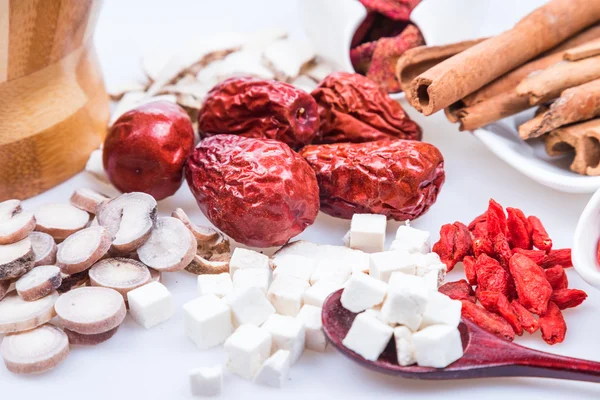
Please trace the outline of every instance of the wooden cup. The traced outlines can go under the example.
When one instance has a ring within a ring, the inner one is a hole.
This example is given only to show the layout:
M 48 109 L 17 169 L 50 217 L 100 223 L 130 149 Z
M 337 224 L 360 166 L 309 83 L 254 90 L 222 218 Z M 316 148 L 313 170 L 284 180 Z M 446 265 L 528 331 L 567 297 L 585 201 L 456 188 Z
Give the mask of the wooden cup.
M 0 201 L 12 198 L 24 199 L 46 190 L 69 178 L 83 169 L 90 153 L 99 146 L 105 137 L 109 114 L 109 104 L 98 61 L 93 46 L 93 32 L 101 6 L 102 0 L 0 0 Z

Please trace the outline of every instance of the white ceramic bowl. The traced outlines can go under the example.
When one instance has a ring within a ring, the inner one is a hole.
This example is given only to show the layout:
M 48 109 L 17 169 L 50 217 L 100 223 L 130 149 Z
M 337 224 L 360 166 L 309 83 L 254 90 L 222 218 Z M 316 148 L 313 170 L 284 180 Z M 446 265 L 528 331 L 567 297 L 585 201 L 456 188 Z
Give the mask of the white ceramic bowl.
M 579 219 L 574 236 L 574 241 L 572 247 L 572 259 L 574 267 L 578 274 L 588 283 L 596 288 L 600 289 L 600 267 L 596 257 L 598 245 L 598 241 L 600 237 L 600 189 L 592 197 L 586 206 Z

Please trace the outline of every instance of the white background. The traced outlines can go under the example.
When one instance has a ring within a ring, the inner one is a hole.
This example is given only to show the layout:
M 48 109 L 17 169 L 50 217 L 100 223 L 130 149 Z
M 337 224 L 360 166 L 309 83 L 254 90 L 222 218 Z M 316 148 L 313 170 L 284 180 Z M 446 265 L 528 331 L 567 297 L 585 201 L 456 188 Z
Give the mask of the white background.
M 165 284 L 172 291 L 177 308 L 175 316 L 164 324 L 147 331 L 128 318 L 113 339 L 93 348 L 75 348 L 67 360 L 53 371 L 39 376 L 15 376 L 0 367 L 0 398 L 22 399 L 47 398 L 76 399 L 169 399 L 190 398 L 187 377 L 188 369 L 225 362 L 225 354 L 221 348 L 201 352 L 184 336 L 181 305 L 195 297 L 195 277 L 184 273 L 166 274 Z M 96 43 L 107 80 L 114 83 L 139 76 L 138 61 L 142 51 L 169 49 L 187 40 L 206 37 L 218 32 L 235 30 L 249 32 L 271 27 L 287 28 L 294 36 L 302 37 L 302 31 L 296 19 L 296 1 L 266 0 L 258 1 L 108 0 L 103 10 L 96 35 Z M 484 210 L 490 196 L 505 206 L 521 207 L 525 213 L 538 215 L 545 224 L 557 247 L 569 247 L 576 222 L 589 197 L 556 192 L 527 179 L 503 163 L 468 133 L 460 133 L 439 114 L 429 118 L 415 117 L 424 129 L 424 139 L 437 145 L 445 156 L 447 180 L 438 201 L 426 215 L 415 222 L 415 226 L 432 231 L 436 241 L 440 225 L 457 220 L 467 222 Z M 443 398 L 447 400 L 475 398 L 494 399 L 532 399 L 599 398 L 600 385 L 526 378 L 513 378 L 436 382 L 411 381 L 379 374 L 362 368 L 330 349 L 324 354 L 308 351 L 292 369 L 289 382 L 280 390 L 260 387 L 231 375 L 226 376 L 223 398 L 306 399 L 379 397 L 393 399 Z M 518 343 L 555 353 L 600 361 L 600 322 L 595 311 L 600 304 L 600 295 L 569 269 L 570 286 L 588 290 L 590 297 L 581 307 L 565 312 L 569 330 L 565 343 L 551 347 L 545 344 L 537 334 L 519 339 Z M 336 219 L 320 214 L 316 222 L 300 236 L 324 243 L 338 244 L 349 225 L 348 221 Z M 94 185 L 86 176 L 81 175 L 25 203 L 28 209 L 49 202 L 65 202 L 75 188 Z M 176 196 L 161 202 L 159 206 L 162 213 L 169 213 L 176 207 L 183 207 L 198 223 L 205 222 L 185 184 Z M 389 223 L 388 240 L 396 229 L 398 223 Z M 451 274 L 450 279 L 462 278 L 462 270 Z

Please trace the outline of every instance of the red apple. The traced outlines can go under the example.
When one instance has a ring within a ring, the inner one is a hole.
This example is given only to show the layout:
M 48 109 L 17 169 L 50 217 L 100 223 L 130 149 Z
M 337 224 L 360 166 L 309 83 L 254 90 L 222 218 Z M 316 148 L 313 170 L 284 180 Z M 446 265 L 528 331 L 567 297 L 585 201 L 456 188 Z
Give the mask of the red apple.
M 159 200 L 163 199 L 174 194 L 182 184 L 184 163 L 194 148 L 194 132 L 190 118 L 182 108 L 175 104 L 163 100 L 142 105 L 124 114 L 112 125 L 104 142 L 103 155 L 103 164 L 109 179 L 116 188 L 123 192 L 144 192 Z

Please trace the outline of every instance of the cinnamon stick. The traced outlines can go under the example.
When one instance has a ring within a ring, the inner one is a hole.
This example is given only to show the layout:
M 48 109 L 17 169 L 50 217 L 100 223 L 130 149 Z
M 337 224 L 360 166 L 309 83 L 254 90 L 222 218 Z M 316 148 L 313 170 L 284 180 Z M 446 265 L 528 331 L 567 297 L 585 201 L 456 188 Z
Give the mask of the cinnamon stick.
M 514 91 L 506 94 L 500 94 L 468 107 L 461 108 L 455 111 L 456 119 L 460 122 L 459 131 L 471 131 L 482 127 L 491 123 L 515 114 L 530 108 L 528 98 L 517 95 Z
M 574 150 L 575 156 L 570 168 L 574 172 L 584 175 L 596 176 L 600 175 L 600 119 L 595 119 L 589 121 L 554 130 L 548 136 L 545 143 L 547 153 L 552 156 L 568 154 Z
M 600 115 L 600 79 L 576 87 L 568 89 L 562 92 L 560 98 L 553 103 L 548 110 L 538 115 L 533 119 L 523 124 L 519 128 L 519 134 L 524 139 L 535 138 L 562 126 L 591 119 Z
M 443 61 L 481 42 L 486 39 L 479 39 L 460 42 L 448 45 L 438 46 L 421 46 L 410 49 L 404 52 L 399 58 L 396 65 L 396 77 L 403 91 L 408 90 L 410 84 L 414 78 Z
M 563 59 L 570 61 L 575 61 L 595 56 L 600 55 L 600 40 L 595 40 L 589 42 L 585 44 L 572 49 L 566 52 Z
M 600 20 L 600 0 L 553 0 L 525 17 L 511 29 L 497 36 L 484 41 L 444 61 L 421 74 L 412 83 L 408 95 L 412 97 L 411 102 L 417 105 L 416 109 L 426 115 L 430 115 L 456 102 L 502 75 L 530 60 L 545 51 L 555 46 L 569 37 Z

